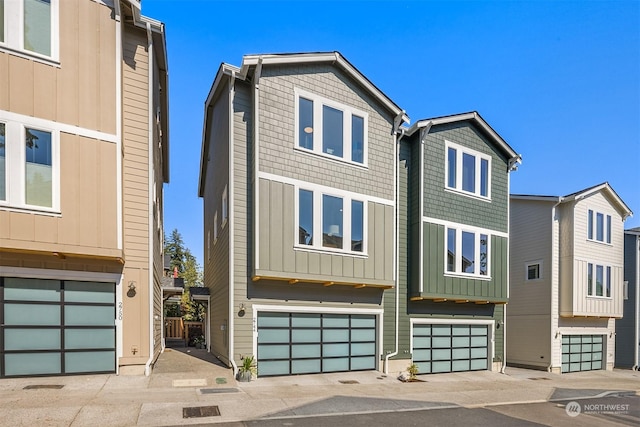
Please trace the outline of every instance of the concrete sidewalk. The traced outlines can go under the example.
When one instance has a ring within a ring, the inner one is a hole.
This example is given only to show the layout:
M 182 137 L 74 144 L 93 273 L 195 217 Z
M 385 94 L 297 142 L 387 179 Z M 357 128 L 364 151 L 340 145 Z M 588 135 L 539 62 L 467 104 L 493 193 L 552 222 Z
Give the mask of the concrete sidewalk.
M 611 392 L 640 392 L 640 373 L 628 370 L 596 371 L 560 375 L 508 367 L 505 374 L 484 371 L 420 376 L 423 382 L 401 383 L 396 379 L 397 373 L 387 376 L 372 371 L 270 378 L 260 378 L 249 383 L 235 382 L 232 373 L 203 350 L 187 349 L 169 349 L 159 358 L 151 377 L 104 375 L 10 379 L 0 380 L 0 403 L 3 425 L 22 426 L 159 426 L 234 422 L 265 418 L 284 418 L 314 415 L 399 411 L 449 407 L 479 407 L 511 403 L 540 402 L 562 399 L 575 399 L 603 396 Z M 198 408 L 216 406 L 221 415 L 212 415 L 204 409 L 186 410 L 205 413 L 205 417 L 183 418 L 185 408 Z

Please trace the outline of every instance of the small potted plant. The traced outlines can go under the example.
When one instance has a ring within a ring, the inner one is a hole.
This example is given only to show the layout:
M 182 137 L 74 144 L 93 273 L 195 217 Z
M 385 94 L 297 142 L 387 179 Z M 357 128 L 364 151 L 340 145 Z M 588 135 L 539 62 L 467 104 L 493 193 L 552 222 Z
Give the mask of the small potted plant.
M 250 382 L 252 378 L 252 375 L 257 374 L 257 367 L 255 359 L 253 356 L 245 356 L 241 358 L 242 364 L 238 368 L 238 373 L 237 377 L 238 381 L 245 382 Z
M 407 369 L 409 376 L 409 381 L 416 381 L 416 377 L 418 373 L 419 369 L 417 365 L 414 363 L 413 363 L 409 365 Z
M 199 349 L 204 349 L 206 348 L 205 339 L 203 335 L 198 335 L 200 336 L 195 337 L 193 341 L 196 348 Z

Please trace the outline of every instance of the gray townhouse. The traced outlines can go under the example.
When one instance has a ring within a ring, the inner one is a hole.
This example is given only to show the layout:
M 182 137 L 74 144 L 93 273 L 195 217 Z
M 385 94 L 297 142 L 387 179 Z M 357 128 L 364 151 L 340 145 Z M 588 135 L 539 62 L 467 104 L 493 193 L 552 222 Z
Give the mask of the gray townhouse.
M 614 367 L 616 343 L 616 320 L 623 317 L 623 223 L 632 212 L 607 182 L 565 196 L 511 195 L 510 298 L 507 320 L 507 361 L 509 365 L 530 367 L 557 373 L 605 369 L 610 370 Z
M 622 294 L 623 304 L 623 317 L 616 320 L 615 363 L 617 367 L 638 369 L 640 365 L 639 355 L 640 345 L 640 293 L 638 288 L 640 281 L 640 227 L 624 230 L 624 277 Z
M 399 226 L 399 282 L 397 288 L 385 290 L 385 359 L 391 372 L 406 369 L 409 363 L 417 364 L 419 374 L 481 370 L 502 370 L 505 361 L 504 330 L 506 304 L 508 300 L 509 185 L 510 175 L 521 161 L 521 156 L 476 112 L 420 120 L 405 131 L 401 141 L 398 160 Z
M 243 56 L 240 67 L 222 63 L 206 100 L 198 195 L 204 199 L 204 282 L 211 291 L 211 312 L 208 342 L 210 351 L 235 369 L 245 356 L 256 356 L 259 376 L 381 369 L 385 290 L 397 289 L 397 211 L 396 164 L 400 126 L 409 121 L 405 113 L 338 52 Z

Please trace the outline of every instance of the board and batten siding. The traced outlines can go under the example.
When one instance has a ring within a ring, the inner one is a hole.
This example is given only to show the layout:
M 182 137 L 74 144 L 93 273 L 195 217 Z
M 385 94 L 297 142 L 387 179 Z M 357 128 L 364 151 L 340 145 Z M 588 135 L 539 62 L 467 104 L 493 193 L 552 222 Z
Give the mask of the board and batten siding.
M 510 294 L 507 315 L 507 363 L 545 368 L 551 364 L 551 318 L 552 306 L 551 299 L 553 278 L 552 269 L 552 233 L 554 225 L 552 215 L 553 201 L 524 200 L 511 199 L 510 214 Z M 540 262 L 541 278 L 536 280 L 527 280 L 527 264 Z
M 637 239 L 640 239 L 640 236 L 630 233 L 625 233 L 624 238 L 624 280 L 628 282 L 628 290 L 627 299 L 623 299 L 623 309 L 624 311 L 622 319 L 616 319 L 616 357 L 616 367 L 622 367 L 627 368 L 631 367 L 635 364 L 634 351 L 640 343 L 636 342 L 636 335 L 639 331 L 635 331 L 636 325 L 636 319 L 638 315 L 635 309 L 636 296 L 638 291 L 637 274 L 639 266 L 637 265 L 638 255 Z
M 260 268 L 256 270 L 256 275 L 261 276 L 315 281 L 340 282 L 393 286 L 393 237 L 394 217 L 393 206 L 379 204 L 370 201 L 366 203 L 368 211 L 368 226 L 366 242 L 366 257 L 300 249 L 293 249 L 298 237 L 295 228 L 295 189 L 293 185 L 272 180 L 260 179 L 260 201 L 259 244 Z
M 567 267 L 572 271 L 571 280 L 563 280 L 560 284 L 560 316 L 583 316 L 622 317 L 623 311 L 622 291 L 623 273 L 623 219 L 601 191 L 590 195 L 573 203 L 573 215 L 569 215 L 573 220 L 573 255 L 563 253 L 561 264 L 561 271 Z M 589 263 L 611 267 L 611 298 L 588 296 L 587 281 L 587 267 Z M 588 210 L 612 216 L 612 235 L 611 244 L 587 240 L 588 226 Z

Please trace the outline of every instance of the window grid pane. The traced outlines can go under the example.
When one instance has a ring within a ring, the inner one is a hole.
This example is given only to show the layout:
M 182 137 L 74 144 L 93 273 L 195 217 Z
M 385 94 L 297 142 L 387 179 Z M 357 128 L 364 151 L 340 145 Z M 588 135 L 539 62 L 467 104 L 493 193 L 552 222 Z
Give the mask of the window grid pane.
M 313 192 L 306 190 L 299 190 L 299 223 L 298 232 L 299 236 L 298 243 L 305 245 L 313 245 Z
M 323 148 L 323 152 L 338 157 L 343 157 L 343 112 L 334 108 L 327 106 L 323 106 L 323 126 L 322 130 Z
M 299 98 L 299 140 L 298 142 L 300 147 L 312 150 L 313 148 L 313 136 L 314 132 L 313 117 L 313 101 L 303 98 Z
M 597 265 L 596 268 L 596 296 L 603 296 L 603 266 Z
M 593 239 L 593 212 L 592 210 L 588 210 L 588 239 Z
M 488 273 L 488 236 L 482 233 L 480 236 L 480 269 L 479 273 L 486 276 Z
M 326 247 L 343 249 L 343 199 L 341 198 L 327 195 L 323 195 L 323 246 Z
M 609 215 L 607 215 L 607 225 L 606 223 L 607 229 L 607 233 L 606 231 L 607 239 L 607 243 L 611 243 L 611 216 Z
M 25 195 L 27 204 L 32 205 L 46 207 L 52 207 L 52 148 L 51 133 L 33 129 L 25 128 L 26 170 Z
M 481 159 L 481 171 L 480 194 L 485 197 L 488 196 L 488 192 L 489 170 L 489 162 L 485 159 Z
M 587 271 L 587 279 L 588 295 L 593 295 L 593 290 L 592 286 L 593 282 L 593 264 L 589 263 L 588 262 Z
M 455 272 L 456 247 L 456 230 L 449 228 L 447 231 L 447 271 L 451 272 Z
M 463 153 L 463 157 L 462 184 L 462 190 L 470 192 L 475 192 L 475 179 L 476 161 L 475 156 L 465 153 Z
M 604 223 L 604 218 L 603 214 L 597 212 L 596 217 L 596 240 L 600 241 L 604 241 L 604 235 L 603 237 L 604 230 L 604 226 L 603 221 Z
M 462 244 L 461 271 L 468 273 L 475 273 L 475 234 L 470 232 L 462 231 Z
M 456 159 L 457 153 L 454 148 L 448 148 L 448 187 L 452 188 L 456 188 Z
M 363 233 L 364 205 L 362 201 L 357 201 L 353 200 L 351 210 L 351 251 L 363 252 Z
M 27 50 L 49 56 L 51 55 L 51 7 L 50 0 L 24 0 L 24 48 Z
M 360 163 L 363 163 L 364 159 L 364 118 L 354 115 L 352 117 L 352 136 L 351 134 L 352 142 L 352 161 Z
M 606 269 L 606 297 L 611 297 L 611 267 L 608 266 Z

